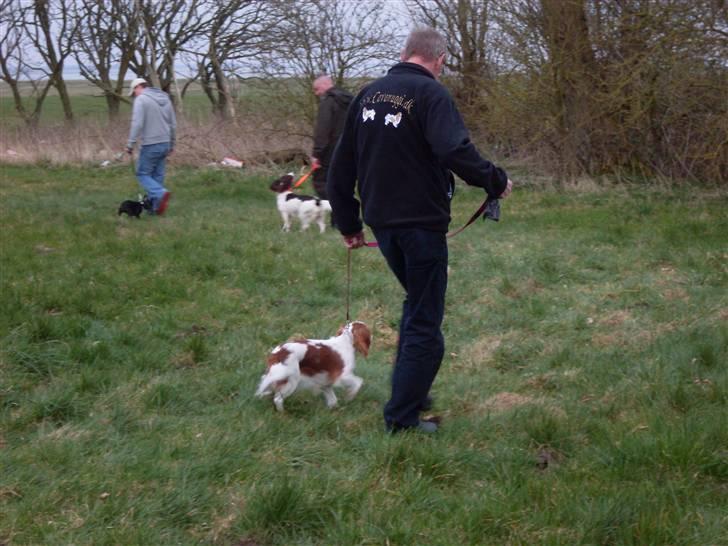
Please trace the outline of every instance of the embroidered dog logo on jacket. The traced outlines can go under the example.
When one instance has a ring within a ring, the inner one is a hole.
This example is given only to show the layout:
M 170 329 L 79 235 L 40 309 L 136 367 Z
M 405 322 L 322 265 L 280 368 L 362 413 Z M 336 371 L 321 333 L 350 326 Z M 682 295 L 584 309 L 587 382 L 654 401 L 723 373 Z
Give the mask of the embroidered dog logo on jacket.
M 402 118 L 402 114 L 403 113 L 399 112 L 396 115 L 392 114 L 386 114 L 385 119 L 385 126 L 386 126 L 391 123 L 395 129 L 396 128 L 397 128 Z
M 373 121 L 375 119 L 376 111 L 373 109 L 369 110 L 365 106 L 362 111 L 362 116 L 363 122 L 365 122 L 370 119 Z

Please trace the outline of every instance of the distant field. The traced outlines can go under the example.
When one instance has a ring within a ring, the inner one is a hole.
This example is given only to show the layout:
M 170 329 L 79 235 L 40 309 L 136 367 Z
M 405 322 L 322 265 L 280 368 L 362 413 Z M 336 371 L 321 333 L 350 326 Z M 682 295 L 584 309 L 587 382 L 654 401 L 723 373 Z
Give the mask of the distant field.
M 254 82 L 246 82 L 241 89 L 236 120 L 225 122 L 211 114 L 211 104 L 199 87 L 191 86 L 185 96 L 183 108 L 178 110 L 177 148 L 174 162 L 199 166 L 228 156 L 251 160 L 265 154 L 294 149 L 310 149 L 311 123 L 301 113 L 300 106 L 292 116 L 285 108 L 291 106 L 292 101 L 277 102 L 268 98 L 278 90 L 264 89 Z M 96 164 L 113 158 L 123 147 L 129 128 L 130 104 L 122 104 L 119 118 L 114 124 L 109 123 L 106 101 L 93 86 L 83 81 L 74 81 L 69 84 L 75 123 L 71 125 L 65 124 L 61 103 L 56 94 L 47 98 L 44 105 L 38 131 L 29 131 L 15 110 L 13 100 L 5 87 L 0 99 L 0 161 L 59 164 Z M 304 99 L 313 101 L 313 94 Z
M 88 121 L 106 123 L 108 119 L 106 102 L 98 88 L 83 80 L 72 80 L 66 82 L 71 96 L 74 115 L 79 121 Z M 185 114 L 192 120 L 203 121 L 209 117 L 210 109 L 210 103 L 199 87 L 193 84 L 185 95 Z M 9 128 L 23 125 L 15 110 L 14 102 L 7 84 L 0 82 L 0 125 Z M 44 125 L 50 125 L 62 122 L 64 116 L 61 103 L 56 91 L 52 89 L 44 102 L 40 123 Z M 121 108 L 122 119 L 128 115 L 131 109 L 129 104 L 123 104 Z M 29 83 L 22 85 L 25 96 L 29 95 L 33 91 Z
M 353 253 L 352 315 L 374 328 L 372 352 L 356 366 L 365 383 L 357 398 L 330 412 L 319 397 L 299 393 L 290 398 L 282 415 L 253 395 L 269 349 L 292 336 L 328 337 L 345 319 L 346 253 L 336 233 L 282 233 L 269 185 L 273 174 L 171 168 L 169 184 L 175 194 L 166 217 L 117 218 L 116 205 L 139 191 L 127 164 L 105 169 L 1 165 L 0 198 L 0 544 L 300 546 L 621 545 L 727 546 L 728 542 L 728 195 L 715 190 L 626 186 L 576 193 L 518 188 L 504 205 L 501 223 L 476 224 L 450 241 L 451 268 L 445 325 L 446 356 L 434 389 L 434 413 L 444 418 L 442 429 L 432 437 L 384 434 L 381 411 L 387 398 L 402 292 L 375 248 Z M 484 197 L 481 191 L 459 186 L 454 202 L 454 226 L 463 223 Z

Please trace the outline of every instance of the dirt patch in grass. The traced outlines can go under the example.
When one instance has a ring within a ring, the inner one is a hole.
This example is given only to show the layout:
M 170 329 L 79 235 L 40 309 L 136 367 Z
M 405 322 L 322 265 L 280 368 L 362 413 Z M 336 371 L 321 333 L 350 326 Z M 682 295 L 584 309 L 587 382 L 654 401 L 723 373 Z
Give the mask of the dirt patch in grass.
M 513 299 L 518 299 L 536 294 L 542 291 L 544 287 L 537 279 L 529 278 L 516 284 L 511 283 L 507 283 L 503 286 L 502 293 L 506 296 Z
M 603 334 L 599 333 L 595 333 L 591 339 L 591 344 L 595 347 L 601 348 L 608 347 L 617 346 L 621 346 L 625 344 L 625 342 L 622 336 L 618 334 L 608 333 Z
M 236 491 L 230 495 L 227 505 L 226 513 L 216 515 L 213 519 L 207 533 L 207 543 L 216 544 L 228 544 L 229 532 L 239 515 L 244 512 L 246 503 L 244 498 Z M 258 544 L 255 540 L 248 538 L 244 538 L 233 543 L 237 545 L 254 546 Z
M 397 346 L 399 333 L 396 328 L 390 326 L 385 317 L 385 312 L 384 308 L 378 306 L 376 307 L 365 307 L 359 311 L 358 315 L 353 319 L 362 321 L 369 326 L 372 332 L 372 350 L 386 350 L 391 349 Z
M 601 348 L 616 346 L 622 346 L 627 343 L 626 336 L 623 326 L 626 323 L 630 323 L 634 321 L 632 314 L 626 310 L 617 310 L 602 317 L 597 320 L 597 325 L 601 327 L 607 328 L 607 331 L 598 331 L 593 334 L 591 340 L 592 346 Z
M 89 430 L 80 429 L 69 424 L 65 424 L 57 428 L 53 429 L 49 433 L 45 435 L 45 438 L 55 441 L 62 440 L 78 440 L 89 437 L 91 434 Z
M 485 410 L 499 412 L 507 411 L 517 407 L 518 407 L 536 402 L 534 398 L 529 396 L 510 392 L 501 392 L 489 398 L 482 403 L 481 408 Z
M 680 300 L 681 301 L 688 301 L 688 296 L 687 291 L 682 288 L 676 288 L 672 289 L 667 289 L 662 292 L 662 296 L 665 300 L 672 301 Z
M 449 411 L 437 412 L 447 418 L 454 414 L 476 415 L 480 415 L 492 413 L 503 413 L 524 406 L 532 404 L 540 404 L 542 401 L 531 396 L 507 391 L 503 391 L 489 397 L 484 400 L 480 400 L 475 396 L 461 400 L 461 404 L 451 412 Z
M 600 325 L 611 326 L 617 326 L 621 325 L 625 322 L 633 320 L 633 318 L 629 311 L 623 310 L 619 310 L 605 316 L 597 321 Z
M 491 306 L 496 304 L 498 298 L 496 289 L 489 287 L 482 290 L 474 302 L 479 306 Z
M 385 323 L 378 323 L 375 327 L 373 338 L 373 340 L 376 339 L 377 346 L 381 349 L 386 349 L 396 347 L 398 342 L 398 333 L 396 330 Z
M 487 364 L 501 344 L 503 340 L 499 337 L 489 336 L 484 336 L 469 344 L 460 353 L 450 353 L 454 360 L 452 367 L 457 370 L 462 370 L 479 369 Z

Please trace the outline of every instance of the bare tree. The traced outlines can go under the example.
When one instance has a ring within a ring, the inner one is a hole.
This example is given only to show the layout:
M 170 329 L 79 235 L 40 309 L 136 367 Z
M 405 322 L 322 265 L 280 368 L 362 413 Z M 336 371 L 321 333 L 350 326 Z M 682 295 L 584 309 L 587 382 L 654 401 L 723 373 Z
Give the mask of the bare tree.
M 487 82 L 495 78 L 500 49 L 491 15 L 494 4 L 494 0 L 409 0 L 408 5 L 416 20 L 426 25 L 439 30 L 445 35 L 448 41 L 448 50 L 446 58 L 446 68 L 454 77 L 453 94 L 463 108 L 484 106 L 480 99 L 489 89 Z
M 43 61 L 43 66 L 37 68 L 43 72 L 49 83 L 57 90 L 67 122 L 73 122 L 73 112 L 70 98 L 63 74 L 66 59 L 70 56 L 74 45 L 75 33 L 70 7 L 70 0 L 36 0 L 24 11 L 23 24 L 24 31 L 30 43 Z
M 728 129 L 720 120 L 728 119 L 728 67 L 725 63 L 725 53 L 728 49 L 728 24 L 725 6 L 711 0 L 502 0 L 494 14 L 509 68 L 490 82 L 494 92 L 488 95 L 490 137 L 509 149 L 538 156 L 540 165 L 547 165 L 567 179 L 580 174 L 623 173 L 725 179 L 728 168 Z
M 118 115 L 121 102 L 125 101 L 124 92 L 124 84 L 125 76 L 129 68 L 137 37 L 136 19 L 128 16 L 128 3 L 123 0 L 77 0 L 74 6 L 75 27 L 77 34 L 73 53 L 82 76 L 101 90 L 106 101 L 109 118 L 113 121 Z
M 196 72 L 203 90 L 213 106 L 213 111 L 225 119 L 235 118 L 235 98 L 229 77 L 237 71 L 245 70 L 246 62 L 258 55 L 270 32 L 280 21 L 277 14 L 271 10 L 270 2 L 245 0 L 224 1 L 220 0 L 211 0 L 208 5 L 211 15 L 204 41 L 198 45 L 202 53 L 188 51 L 194 59 Z
M 26 44 L 23 23 L 23 15 L 20 3 L 15 0 L 0 0 L 0 78 L 7 84 L 11 91 L 16 111 L 26 124 L 33 127 L 37 126 L 43 103 L 52 83 L 48 80 L 42 85 L 33 79 L 27 77 L 29 72 L 25 57 Z M 34 91 L 30 98 L 34 103 L 32 109 L 26 106 L 21 89 L 21 81 L 24 78 Z
M 316 107 L 315 97 L 311 92 L 311 84 L 319 74 L 330 74 L 338 86 L 382 73 L 383 68 L 396 59 L 400 40 L 392 20 L 388 16 L 387 1 L 379 0 L 363 3 L 342 0 L 277 0 L 274 5 L 283 22 L 268 36 L 268 48 L 257 57 L 256 72 L 263 75 L 269 93 L 279 98 L 276 105 L 282 118 L 306 119 L 310 126 Z
M 139 43 L 130 59 L 130 67 L 139 76 L 148 78 L 153 85 L 169 92 L 175 87 L 174 92 L 178 108 L 180 105 L 181 95 L 176 83 L 175 65 L 178 55 L 183 48 L 208 30 L 209 20 L 206 14 L 206 3 L 202 0 L 171 0 L 163 2 L 157 2 L 153 0 L 135 0 L 130 17 L 136 18 L 140 31 Z

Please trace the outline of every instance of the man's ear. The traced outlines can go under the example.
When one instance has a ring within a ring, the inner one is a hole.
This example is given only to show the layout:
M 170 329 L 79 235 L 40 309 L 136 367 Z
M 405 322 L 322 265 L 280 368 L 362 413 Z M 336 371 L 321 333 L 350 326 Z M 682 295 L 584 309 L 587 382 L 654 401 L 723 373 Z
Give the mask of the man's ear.
M 405 55 L 405 51 L 403 48 L 400 53 L 400 61 L 405 62 L 406 60 Z
M 439 56 L 436 59 L 433 67 L 435 76 L 439 79 L 440 76 L 444 67 L 444 63 L 446 54 L 444 53 Z

